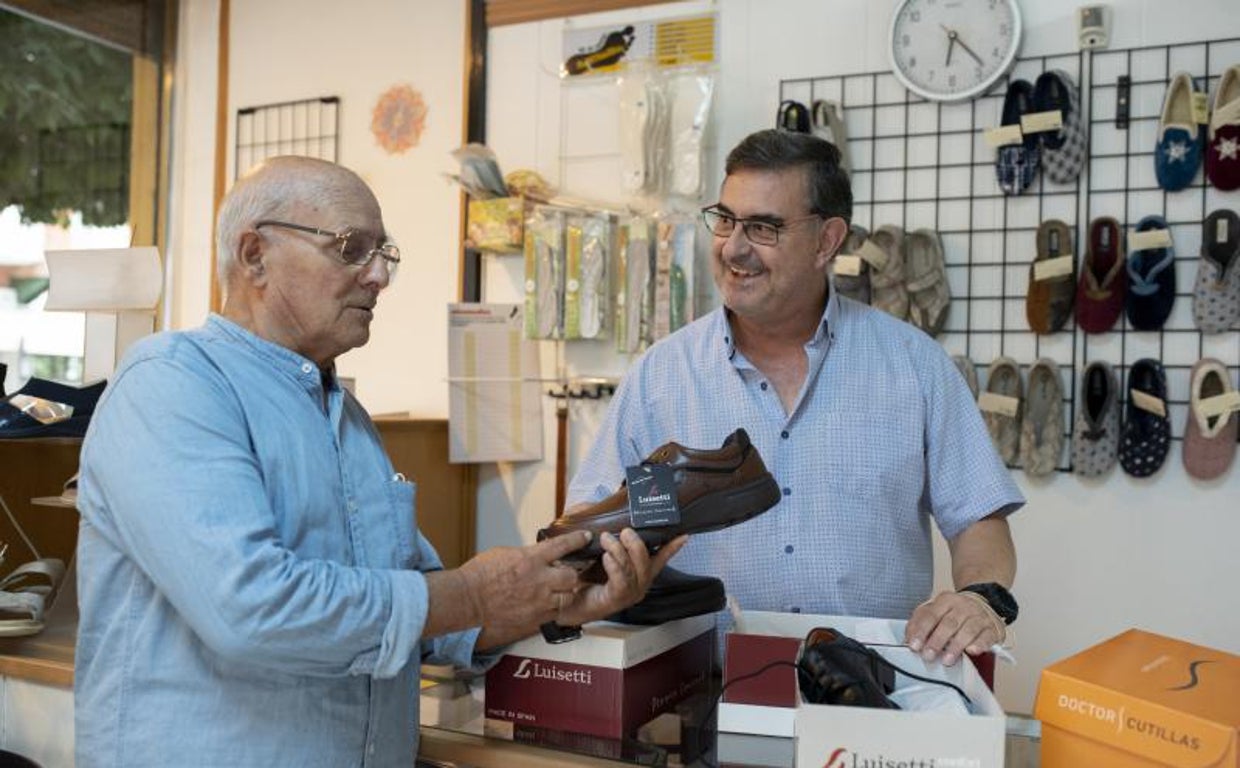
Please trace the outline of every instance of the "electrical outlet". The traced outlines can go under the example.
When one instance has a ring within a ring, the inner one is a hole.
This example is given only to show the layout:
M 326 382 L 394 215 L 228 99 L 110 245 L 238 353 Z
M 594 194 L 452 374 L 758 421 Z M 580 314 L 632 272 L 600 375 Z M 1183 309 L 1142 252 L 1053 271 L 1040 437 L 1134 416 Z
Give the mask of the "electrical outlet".
M 1082 50 L 1091 49 L 1099 49 L 1107 47 L 1109 41 L 1106 20 L 1106 6 L 1100 5 L 1080 6 L 1078 13 L 1078 32 L 1079 46 Z

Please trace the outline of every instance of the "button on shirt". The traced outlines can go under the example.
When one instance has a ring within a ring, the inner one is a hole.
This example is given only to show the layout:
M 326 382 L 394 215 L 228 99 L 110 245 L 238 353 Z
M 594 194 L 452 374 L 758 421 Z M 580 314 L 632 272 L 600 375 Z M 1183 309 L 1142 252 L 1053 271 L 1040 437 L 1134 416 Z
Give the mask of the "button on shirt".
M 726 310 L 721 308 L 652 346 L 626 374 L 595 441 L 568 490 L 568 504 L 598 500 L 615 491 L 627 466 L 636 464 L 669 440 L 693 448 L 716 448 L 738 427 L 745 428 L 783 492 L 779 502 L 765 513 L 725 530 L 695 535 L 670 565 L 691 573 L 720 577 L 742 609 L 897 618 L 906 618 L 931 592 L 933 580 L 931 518 L 949 540 L 988 514 L 1013 512 L 1025 502 L 995 451 L 964 379 L 941 347 L 925 333 L 882 312 L 832 293 L 817 332 L 805 345 L 807 376 L 790 415 L 773 387 L 733 344 Z
M 417 738 L 418 670 L 423 657 L 467 667 L 490 661 L 472 656 L 477 630 L 421 641 L 428 605 L 425 571 L 442 568 L 436 553 L 416 529 L 413 486 L 395 474 L 369 418 L 357 401 L 303 357 L 257 337 L 216 315 L 200 330 L 156 335 L 135 345 L 104 394 L 83 446 L 79 490 L 81 521 L 77 559 L 81 610 L 75 672 L 77 766 L 387 766 L 412 764 Z

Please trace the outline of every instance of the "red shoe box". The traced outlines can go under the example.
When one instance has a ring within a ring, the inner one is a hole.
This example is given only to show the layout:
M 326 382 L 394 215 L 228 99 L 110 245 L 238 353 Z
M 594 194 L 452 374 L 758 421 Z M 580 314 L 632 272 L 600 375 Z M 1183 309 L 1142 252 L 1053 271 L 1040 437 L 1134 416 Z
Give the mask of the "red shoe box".
M 486 676 L 484 731 L 489 735 L 515 740 L 518 729 L 567 732 L 614 739 L 635 735 L 637 728 L 691 696 L 708 689 L 715 650 L 715 618 L 713 614 L 674 621 L 653 627 L 641 627 L 600 622 L 585 626 L 581 639 L 561 644 L 548 644 L 538 635 L 514 644 Z

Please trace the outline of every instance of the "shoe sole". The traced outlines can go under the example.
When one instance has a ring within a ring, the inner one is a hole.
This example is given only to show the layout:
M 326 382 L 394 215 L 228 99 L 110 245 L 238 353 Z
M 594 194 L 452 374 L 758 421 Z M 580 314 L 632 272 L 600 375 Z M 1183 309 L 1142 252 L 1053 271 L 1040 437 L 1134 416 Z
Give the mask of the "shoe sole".
M 722 520 L 703 525 L 677 525 L 634 529 L 651 553 L 681 534 L 693 534 L 713 532 L 744 522 L 763 513 L 778 503 L 782 494 L 773 477 L 768 474 L 763 478 L 738 488 L 718 492 L 699 498 L 681 510 L 682 520 L 694 514 L 699 507 L 707 505 L 719 505 L 738 511 Z M 563 557 L 565 561 L 591 560 L 601 557 L 604 552 L 599 538 L 596 534 L 586 546 Z M 588 530 L 583 527 L 571 530 Z

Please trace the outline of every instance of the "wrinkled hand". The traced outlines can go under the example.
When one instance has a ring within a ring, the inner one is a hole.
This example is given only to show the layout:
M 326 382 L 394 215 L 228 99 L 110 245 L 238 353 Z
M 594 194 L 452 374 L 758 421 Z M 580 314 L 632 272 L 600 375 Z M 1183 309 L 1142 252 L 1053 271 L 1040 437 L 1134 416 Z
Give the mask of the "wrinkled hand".
M 906 625 L 905 642 L 914 652 L 919 652 L 925 661 L 932 661 L 941 656 L 942 663 L 949 666 L 954 665 L 964 653 L 978 654 L 988 650 L 991 646 L 1006 640 L 1006 625 L 980 595 L 969 592 L 949 592 L 945 591 L 918 606 Z
M 577 572 L 569 566 L 557 564 L 559 559 L 590 542 L 590 533 L 575 532 L 524 547 L 498 547 L 479 553 L 457 569 L 467 586 L 465 593 L 472 604 L 473 624 L 484 627 L 488 634 L 504 638 L 519 637 L 540 624 L 555 619 L 561 608 L 569 603 L 579 585 Z
M 608 578 L 605 584 L 579 584 L 561 610 L 556 613 L 555 621 L 562 625 L 578 625 L 605 617 L 639 601 L 645 594 L 654 578 L 672 556 L 678 552 L 688 540 L 686 536 L 681 536 L 661 548 L 655 555 L 651 556 L 638 535 L 630 528 L 625 528 L 618 537 L 608 533 L 602 533 L 600 543 L 603 549 L 602 564 Z

